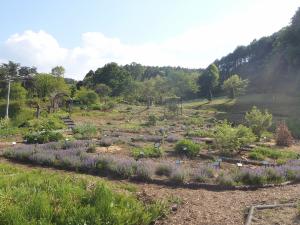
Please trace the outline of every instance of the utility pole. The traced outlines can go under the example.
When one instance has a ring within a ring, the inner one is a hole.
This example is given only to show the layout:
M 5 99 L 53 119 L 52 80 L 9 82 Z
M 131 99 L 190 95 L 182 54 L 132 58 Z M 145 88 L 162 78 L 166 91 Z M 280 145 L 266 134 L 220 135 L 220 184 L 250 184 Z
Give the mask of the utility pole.
M 10 77 L 8 80 L 8 87 L 7 98 L 6 113 L 6 119 L 9 119 L 9 110 L 10 96 L 11 81 Z

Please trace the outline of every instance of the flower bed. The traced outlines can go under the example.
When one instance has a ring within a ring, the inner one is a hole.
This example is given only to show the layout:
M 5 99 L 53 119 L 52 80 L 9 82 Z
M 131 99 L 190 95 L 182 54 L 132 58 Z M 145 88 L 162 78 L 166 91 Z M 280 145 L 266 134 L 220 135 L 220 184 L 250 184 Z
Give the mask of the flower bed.
M 132 158 L 118 155 L 98 154 L 92 154 L 86 153 L 91 141 L 76 141 L 74 142 L 60 144 L 56 143 L 50 143 L 36 146 L 32 145 L 27 145 L 6 150 L 3 155 L 7 158 L 18 161 L 63 169 L 76 171 L 121 179 L 130 179 L 170 185 L 181 185 L 189 187 L 201 187 L 217 185 L 225 187 L 239 187 L 244 185 L 251 186 L 263 186 L 267 184 L 279 184 L 290 181 L 295 182 L 300 181 L 300 160 L 293 160 L 284 165 L 272 167 L 238 168 L 231 170 L 220 170 L 211 165 L 201 165 L 196 168 L 189 168 L 176 164 L 162 162 L 158 163 L 151 160 L 141 160 L 137 161 Z

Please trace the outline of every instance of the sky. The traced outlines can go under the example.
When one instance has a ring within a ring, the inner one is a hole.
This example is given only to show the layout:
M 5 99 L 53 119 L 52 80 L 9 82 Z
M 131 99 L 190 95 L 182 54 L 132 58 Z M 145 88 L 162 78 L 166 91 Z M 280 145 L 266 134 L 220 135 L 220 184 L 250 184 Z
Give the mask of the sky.
M 216 59 L 226 55 L 234 50 L 237 46 L 249 44 L 253 40 L 273 33 L 290 24 L 291 19 L 300 4 L 299 0 L 157 0 L 32 0 L 0 0 L 1 4 L 0 25 L 0 63 L 10 60 L 29 66 L 36 66 L 40 72 L 50 72 L 52 68 L 58 65 L 65 66 L 67 78 L 82 79 L 89 70 L 98 68 L 109 62 L 116 62 L 123 65 L 135 62 L 145 65 L 162 66 L 178 66 L 192 68 L 205 68 Z

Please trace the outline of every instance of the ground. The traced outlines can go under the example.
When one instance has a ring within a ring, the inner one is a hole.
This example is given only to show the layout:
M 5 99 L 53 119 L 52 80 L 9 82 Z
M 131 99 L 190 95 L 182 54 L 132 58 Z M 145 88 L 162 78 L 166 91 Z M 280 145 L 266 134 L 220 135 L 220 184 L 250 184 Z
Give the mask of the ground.
M 246 214 L 249 206 L 257 204 L 270 204 L 300 200 L 300 185 L 294 185 L 269 189 L 261 189 L 254 191 L 227 191 L 219 192 L 204 190 L 202 189 L 196 190 L 177 188 L 164 187 L 152 184 L 130 183 L 126 181 L 113 181 L 93 176 L 77 174 L 70 172 L 66 172 L 59 170 L 44 168 L 44 170 L 48 170 L 59 173 L 71 173 L 75 176 L 87 178 L 93 180 L 105 180 L 108 182 L 130 187 L 137 190 L 137 195 L 144 199 L 173 199 L 174 204 L 178 204 L 178 209 L 170 213 L 167 217 L 154 223 L 158 225 L 240 225 L 244 223 Z M 280 217 L 281 224 L 293 225 L 289 219 L 294 218 L 295 213 L 293 210 L 290 216 Z M 30 170 L 35 168 L 27 165 L 14 164 L 14 166 Z M 277 214 L 276 210 L 270 211 L 271 217 L 276 218 Z M 263 219 L 260 223 L 254 223 L 257 225 L 267 225 Z M 7 163 L 7 161 L 2 159 L 0 163 Z M 264 218 L 268 218 L 266 215 Z

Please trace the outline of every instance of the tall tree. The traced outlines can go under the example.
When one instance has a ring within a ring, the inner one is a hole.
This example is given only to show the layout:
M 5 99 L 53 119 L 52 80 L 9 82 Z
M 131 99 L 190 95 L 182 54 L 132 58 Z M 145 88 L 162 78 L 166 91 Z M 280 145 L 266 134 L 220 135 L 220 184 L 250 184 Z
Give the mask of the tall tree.
M 65 70 L 63 66 L 57 66 L 53 68 L 52 67 L 51 73 L 53 76 L 60 77 L 64 77 L 65 71 Z
M 211 64 L 200 76 L 198 80 L 198 83 L 201 89 L 201 90 L 208 99 L 210 101 L 211 101 L 213 97 L 213 93 L 214 89 L 218 86 L 219 82 L 219 71 L 218 67 L 215 64 Z
M 245 92 L 246 89 L 248 85 L 249 81 L 246 79 L 244 80 L 242 79 L 237 75 L 236 74 L 225 80 L 222 86 L 223 89 L 228 93 L 229 97 L 233 99 L 237 96 Z
M 6 119 L 10 118 L 9 117 L 9 109 L 10 99 L 11 83 L 12 81 L 17 80 L 21 78 L 18 72 L 20 65 L 20 64 L 10 61 L 7 63 L 3 63 L 1 66 L 1 70 L 0 70 L 2 74 L 1 76 L 8 84 L 7 92 L 7 96 L 6 115 Z

